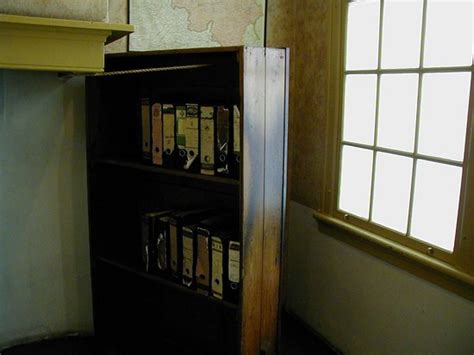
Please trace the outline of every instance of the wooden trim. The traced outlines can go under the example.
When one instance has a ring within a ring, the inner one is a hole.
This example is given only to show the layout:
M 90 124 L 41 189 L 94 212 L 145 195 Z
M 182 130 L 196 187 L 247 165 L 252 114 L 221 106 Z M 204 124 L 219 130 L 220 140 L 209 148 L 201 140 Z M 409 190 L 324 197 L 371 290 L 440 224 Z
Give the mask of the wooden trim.
M 276 350 L 278 327 L 279 304 L 280 272 L 281 268 L 282 226 L 282 215 L 285 211 L 285 202 L 286 181 L 285 177 L 286 171 L 285 165 L 286 147 L 284 143 L 286 139 L 286 116 L 285 112 L 286 102 L 286 51 L 283 49 L 267 48 L 265 54 L 265 84 L 266 88 L 265 109 L 265 163 L 264 186 L 264 228 L 262 270 L 262 289 L 261 348 L 268 354 L 274 354 Z M 274 297 L 267 297 L 274 294 Z
M 458 258 L 462 264 L 469 270 L 474 272 L 474 183 L 474 71 L 471 75 L 470 102 L 466 132 L 464 167 L 462 181 L 460 208 L 459 206 L 458 231 L 455 247 L 459 254 Z
M 195 48 L 173 49 L 162 50 L 144 51 L 132 51 L 120 53 L 109 53 L 105 56 L 109 58 L 134 57 L 144 57 L 168 55 L 184 54 L 215 53 L 225 53 L 234 52 L 239 53 L 243 50 L 244 46 L 235 46 L 231 47 L 211 47 Z
M 344 66 L 344 55 L 345 35 L 347 23 L 347 1 L 335 2 L 332 11 L 332 26 L 331 61 L 332 65 L 330 69 L 330 101 L 328 118 L 331 128 L 328 132 L 327 159 L 325 178 L 325 199 L 324 207 L 317 212 L 335 220 L 340 224 L 348 226 L 385 240 L 387 242 L 399 246 L 403 244 L 403 250 L 409 250 L 416 255 L 421 255 L 428 260 L 434 260 L 453 269 L 469 275 L 474 274 L 474 237 L 471 233 L 474 229 L 474 222 L 470 216 L 474 215 L 474 165 L 472 157 L 474 156 L 472 119 L 473 91 L 471 86 L 470 111 L 467 130 L 466 147 L 466 156 L 464 162 L 457 162 L 434 158 L 435 161 L 464 167 L 459 216 L 458 229 L 456 235 L 456 244 L 453 253 L 431 245 L 374 223 L 337 209 L 340 174 L 341 144 L 345 143 L 341 140 L 343 120 L 342 119 L 344 83 L 346 72 Z M 422 53 L 420 59 L 420 68 L 413 69 L 414 72 L 457 72 L 462 71 L 473 72 L 474 67 L 423 68 Z M 433 158 L 427 157 L 417 154 L 415 149 L 414 158 L 433 160 Z M 379 69 L 366 72 L 377 74 L 390 71 Z M 423 264 L 426 268 L 436 269 L 431 262 Z M 372 147 L 368 149 L 384 151 L 384 149 Z M 354 74 L 361 73 L 366 71 L 354 71 Z M 419 85 L 419 96 L 421 93 L 421 85 Z M 355 243 L 357 247 L 361 243 Z M 366 250 L 365 246 L 360 248 Z M 420 75 L 420 83 L 422 79 Z
M 242 132 L 252 132 L 252 134 L 243 134 L 242 147 L 242 174 L 241 178 L 242 194 L 242 251 L 243 263 L 242 267 L 241 294 L 242 303 L 241 316 L 241 354 L 256 354 L 260 353 L 261 339 L 262 287 L 264 232 L 264 169 L 262 165 L 265 160 L 265 127 L 264 123 L 265 111 L 265 54 L 263 48 L 246 48 L 243 52 L 243 89 L 244 101 L 243 114 L 241 118 Z
M 326 148 L 325 168 L 323 198 L 321 211 L 329 212 L 335 210 L 335 201 L 337 201 L 337 189 L 338 145 L 342 111 L 341 99 L 343 88 L 343 77 L 344 61 L 343 48 L 345 41 L 345 29 L 346 25 L 343 20 L 346 18 L 347 6 L 343 5 L 344 0 L 336 0 L 330 8 L 331 12 L 330 18 L 331 22 L 329 57 L 329 72 L 328 85 L 329 97 L 327 117 Z
M 335 237 L 369 253 L 383 260 L 400 267 L 421 277 L 434 282 L 440 286 L 448 289 L 470 300 L 474 300 L 474 276 L 462 270 L 405 246 L 337 219 L 326 214 L 320 213 L 315 211 L 312 216 L 322 225 L 330 226 L 324 230 L 325 234 Z M 335 232 L 342 230 L 343 234 Z M 424 271 L 420 273 L 420 268 Z

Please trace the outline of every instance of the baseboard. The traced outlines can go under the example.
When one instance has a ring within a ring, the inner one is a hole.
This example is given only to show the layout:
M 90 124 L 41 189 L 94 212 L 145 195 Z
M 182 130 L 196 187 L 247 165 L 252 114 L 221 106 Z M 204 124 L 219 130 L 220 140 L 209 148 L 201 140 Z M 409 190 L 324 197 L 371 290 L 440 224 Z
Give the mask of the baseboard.
M 286 316 L 290 318 L 309 334 L 317 340 L 325 345 L 332 351 L 337 355 L 343 355 L 343 352 L 339 349 L 321 334 L 312 327 L 295 313 L 284 306 L 283 312 Z
M 64 332 L 62 333 L 58 333 L 47 335 L 39 335 L 17 339 L 9 342 L 0 344 L 0 353 L 9 349 L 19 346 L 44 341 L 54 340 L 72 337 L 88 337 L 92 336 L 92 333 L 84 332 Z

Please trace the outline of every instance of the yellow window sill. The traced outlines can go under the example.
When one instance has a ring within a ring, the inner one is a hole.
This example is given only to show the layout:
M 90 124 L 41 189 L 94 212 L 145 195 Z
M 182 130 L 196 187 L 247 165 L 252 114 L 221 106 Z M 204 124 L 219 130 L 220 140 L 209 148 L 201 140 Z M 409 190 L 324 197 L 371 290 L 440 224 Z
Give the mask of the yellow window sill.
M 387 239 L 345 222 L 323 213 L 314 211 L 313 217 L 320 223 L 319 227 L 324 233 L 336 238 L 381 259 L 412 273 L 424 279 L 434 283 L 455 293 L 470 300 L 474 300 L 474 276 L 460 270 L 451 265 Z

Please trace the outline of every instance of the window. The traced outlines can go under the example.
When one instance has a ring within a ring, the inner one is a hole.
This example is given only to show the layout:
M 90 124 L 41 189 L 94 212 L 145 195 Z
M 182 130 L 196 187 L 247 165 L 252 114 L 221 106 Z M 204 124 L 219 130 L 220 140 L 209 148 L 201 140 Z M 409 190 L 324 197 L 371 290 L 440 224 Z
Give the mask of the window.
M 336 164 L 332 165 L 330 190 L 337 192 L 331 195 L 328 211 L 336 219 L 430 257 L 446 263 L 470 275 L 474 274 L 473 262 L 467 260 L 474 256 L 473 246 L 472 211 L 474 164 L 471 140 L 472 110 L 471 83 L 473 68 L 473 0 L 343 0 L 338 25 L 344 24 L 340 39 L 339 47 L 333 54 L 341 59 L 340 74 L 333 76 L 340 81 L 331 92 L 341 95 L 335 101 L 336 138 L 332 146 Z

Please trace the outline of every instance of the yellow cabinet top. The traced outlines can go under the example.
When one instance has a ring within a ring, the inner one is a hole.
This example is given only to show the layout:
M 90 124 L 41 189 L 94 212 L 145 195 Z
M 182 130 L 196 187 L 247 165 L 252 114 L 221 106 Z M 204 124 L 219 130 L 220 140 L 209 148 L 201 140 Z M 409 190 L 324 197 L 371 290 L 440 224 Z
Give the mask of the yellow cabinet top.
M 34 17 L 0 14 L 0 68 L 55 71 L 62 72 L 87 73 L 102 72 L 104 67 L 104 45 L 133 32 L 133 26 L 126 24 L 114 24 L 99 22 Z

